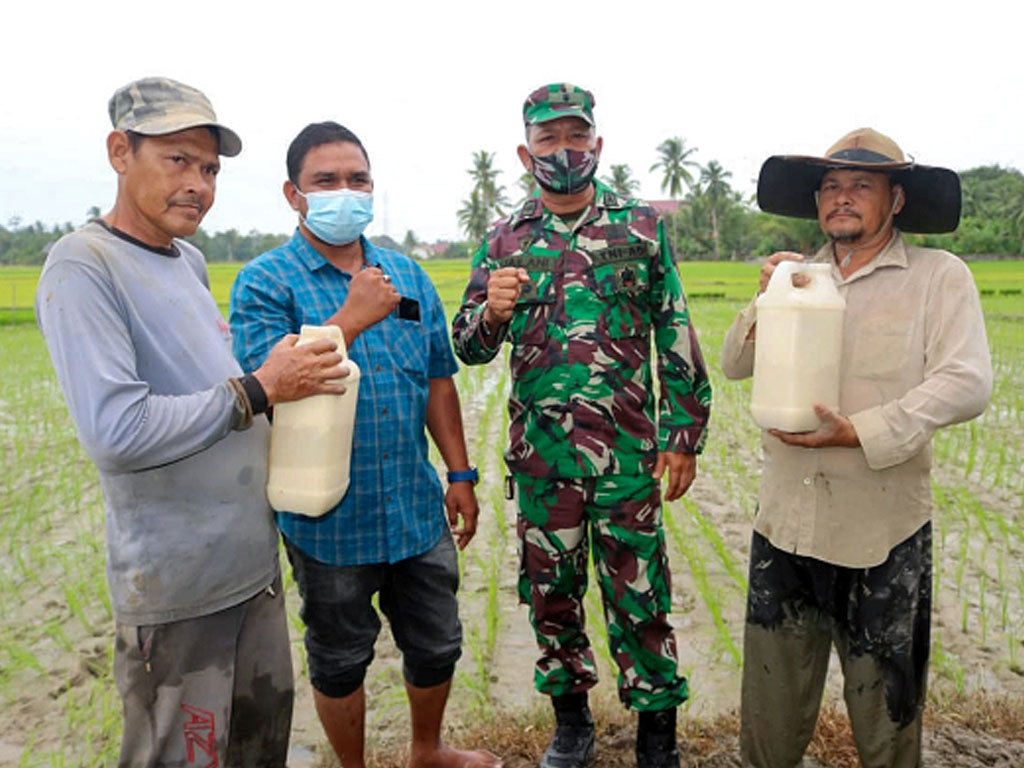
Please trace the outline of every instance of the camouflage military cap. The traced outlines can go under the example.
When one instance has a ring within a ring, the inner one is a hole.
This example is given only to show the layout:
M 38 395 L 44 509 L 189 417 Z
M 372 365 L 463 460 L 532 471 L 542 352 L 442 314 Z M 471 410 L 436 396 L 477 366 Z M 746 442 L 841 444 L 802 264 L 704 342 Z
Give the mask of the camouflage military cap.
M 113 127 L 117 130 L 128 131 L 150 136 L 159 136 L 201 126 L 208 126 L 216 130 L 219 140 L 219 153 L 226 156 L 236 156 L 241 150 L 241 140 L 236 133 L 218 122 L 211 104 L 205 95 L 197 89 L 167 78 L 147 77 L 130 83 L 118 89 L 109 101 L 108 110 Z
M 524 123 L 528 126 L 568 116 L 580 117 L 591 125 L 595 125 L 593 110 L 595 100 L 591 92 L 568 83 L 553 83 L 534 90 L 527 98 L 523 106 Z

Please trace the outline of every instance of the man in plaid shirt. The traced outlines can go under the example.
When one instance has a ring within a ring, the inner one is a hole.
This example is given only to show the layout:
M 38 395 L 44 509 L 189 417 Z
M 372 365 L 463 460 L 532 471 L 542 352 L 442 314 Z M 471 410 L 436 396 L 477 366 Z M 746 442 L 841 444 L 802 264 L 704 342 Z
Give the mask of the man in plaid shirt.
M 440 298 L 424 271 L 406 255 L 373 246 L 361 233 L 372 217 L 372 180 L 367 152 L 355 134 L 335 122 L 308 125 L 289 145 L 284 195 L 300 217 L 297 231 L 287 243 L 258 257 L 241 270 L 232 291 L 230 319 L 236 355 L 245 371 L 257 367 L 277 340 L 307 324 L 340 326 L 351 358 L 363 373 L 358 393 L 349 490 L 337 507 L 318 519 L 278 511 L 277 518 L 303 601 L 302 616 L 307 626 L 305 640 L 316 707 L 327 736 L 345 768 L 364 768 L 364 679 L 381 622 L 370 600 L 376 592 L 403 658 L 403 670 L 412 713 L 411 766 L 494 766 L 500 763 L 491 753 L 456 751 L 440 743 L 440 725 L 462 639 L 456 597 L 458 581 L 455 545 L 464 548 L 475 533 L 478 511 L 474 490 L 477 470 L 469 468 L 457 392 L 452 377 L 456 370 Z M 447 493 L 430 463 L 424 426 L 433 438 L 449 471 Z

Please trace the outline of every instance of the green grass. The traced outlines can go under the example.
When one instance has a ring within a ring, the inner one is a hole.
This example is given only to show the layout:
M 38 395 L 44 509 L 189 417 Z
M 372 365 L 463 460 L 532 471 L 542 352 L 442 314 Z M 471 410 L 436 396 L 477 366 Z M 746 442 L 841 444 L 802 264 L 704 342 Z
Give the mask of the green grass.
M 752 296 L 759 269 L 759 264 L 749 263 L 687 261 L 679 263 L 687 293 L 692 301 L 747 299 Z M 34 294 L 40 271 L 39 267 L 5 267 L 0 267 L 0 324 L 34 322 L 33 307 Z M 969 264 L 982 295 L 1019 302 L 1024 301 L 1020 294 L 1024 286 L 1024 261 L 974 261 Z M 469 277 L 469 260 L 438 260 L 423 263 L 447 308 L 456 307 Z M 232 284 L 241 264 L 235 263 L 213 263 L 208 265 L 212 295 L 226 314 Z
M 30 307 L 39 269 L 0 269 L 0 325 L 11 320 L 10 297 L 26 323 L 0 329 L 0 461 L 5 470 L 0 477 L 0 709 L 18 712 L 26 692 L 43 692 L 39 722 L 23 734 L 0 728 L 0 742 L 35 743 L 21 758 L 22 765 L 105 765 L 115 761 L 120 726 L 119 703 L 111 675 L 112 617 L 104 570 L 103 506 L 95 470 L 79 446 Z M 1024 630 L 1024 387 L 1024 298 L 1006 291 L 1024 289 L 1024 262 L 972 262 L 981 291 L 996 378 L 992 404 L 978 421 L 940 431 L 934 443 L 936 607 L 944 621 L 934 623 L 933 687 L 961 691 L 975 680 L 1020 679 Z M 749 415 L 749 381 L 729 382 L 719 372 L 719 350 L 725 329 L 756 287 L 758 265 L 684 262 L 680 266 L 716 393 L 712 429 L 693 493 L 667 511 L 675 616 L 683 621 L 679 645 L 701 649 L 699 658 L 687 660 L 698 696 L 708 669 L 735 675 L 742 622 L 747 541 L 757 495 L 760 436 Z M 515 611 L 515 504 L 504 499 L 502 451 L 506 441 L 509 374 L 501 356 L 489 367 L 464 367 L 457 375 L 472 460 L 480 466 L 481 529 L 461 561 L 466 644 L 452 696 L 450 723 L 479 722 L 482 713 L 503 711 L 509 680 L 493 679 L 493 663 L 507 653 L 506 641 L 526 620 L 525 611 Z M 399 668 L 382 656 L 371 669 L 372 721 L 391 729 L 406 721 Z M 470 269 L 466 260 L 425 263 L 450 314 L 457 306 Z M 602 667 L 602 690 L 614 688 L 596 588 L 586 599 L 593 643 Z M 223 308 L 239 265 L 210 265 L 213 294 Z M 989 650 L 980 669 L 962 650 L 984 641 Z M 291 612 L 292 641 L 301 644 L 301 621 Z M 512 684 L 526 689 L 531 670 L 524 665 Z M 300 687 L 308 684 L 303 666 L 296 667 Z M 289 573 L 290 608 L 298 605 Z M 727 523 L 744 534 L 730 536 Z

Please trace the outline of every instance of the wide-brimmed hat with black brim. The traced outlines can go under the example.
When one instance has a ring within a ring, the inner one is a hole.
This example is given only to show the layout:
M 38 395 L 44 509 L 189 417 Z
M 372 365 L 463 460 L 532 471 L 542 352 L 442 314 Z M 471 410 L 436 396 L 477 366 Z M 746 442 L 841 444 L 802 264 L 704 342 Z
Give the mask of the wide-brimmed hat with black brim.
M 902 150 L 892 139 L 869 128 L 862 128 L 851 132 L 839 140 L 821 157 L 785 155 L 771 157 L 763 163 L 758 180 L 757 201 L 764 212 L 799 218 L 817 219 L 818 215 L 814 192 L 819 189 L 824 174 L 830 169 L 856 169 L 885 173 L 905 189 L 904 207 L 893 219 L 896 228 L 909 233 L 941 233 L 955 230 L 959 222 L 961 206 L 961 191 L 959 175 L 946 168 L 926 166 L 905 160 Z

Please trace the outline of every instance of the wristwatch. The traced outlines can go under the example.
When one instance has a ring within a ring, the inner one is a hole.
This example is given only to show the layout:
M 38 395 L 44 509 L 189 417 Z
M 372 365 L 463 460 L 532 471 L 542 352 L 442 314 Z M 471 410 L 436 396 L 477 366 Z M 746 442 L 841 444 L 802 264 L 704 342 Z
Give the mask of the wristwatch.
M 457 482 L 472 482 L 475 486 L 479 481 L 479 473 L 475 466 L 465 470 L 451 471 L 447 472 L 447 479 L 449 484 Z

